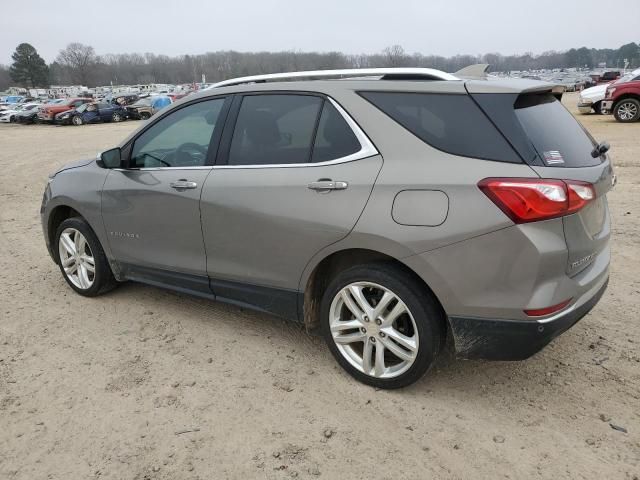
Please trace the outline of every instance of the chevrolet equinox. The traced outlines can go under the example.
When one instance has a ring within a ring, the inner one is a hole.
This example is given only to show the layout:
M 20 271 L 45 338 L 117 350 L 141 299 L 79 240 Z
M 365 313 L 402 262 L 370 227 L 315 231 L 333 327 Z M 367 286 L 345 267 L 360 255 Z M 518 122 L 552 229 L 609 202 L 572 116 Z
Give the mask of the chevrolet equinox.
M 606 195 L 616 181 L 605 143 L 598 144 L 565 109 L 555 86 L 544 82 L 449 74 L 432 69 L 370 69 L 265 75 L 228 80 L 175 103 L 145 123 L 118 146 L 92 159 L 66 165 L 49 177 L 40 214 L 47 248 L 71 288 L 83 296 L 97 296 L 125 280 L 137 281 L 268 312 L 319 329 L 338 363 L 357 380 L 382 388 L 404 387 L 420 378 L 434 362 L 447 337 L 459 357 L 518 361 L 534 354 L 589 312 L 601 297 L 608 283 L 610 223 Z

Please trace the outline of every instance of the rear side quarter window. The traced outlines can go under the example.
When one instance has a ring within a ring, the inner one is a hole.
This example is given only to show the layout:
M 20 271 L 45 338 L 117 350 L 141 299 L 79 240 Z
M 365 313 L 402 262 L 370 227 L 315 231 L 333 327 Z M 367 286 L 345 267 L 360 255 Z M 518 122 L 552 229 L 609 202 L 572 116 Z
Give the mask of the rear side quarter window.
M 312 162 L 321 162 L 334 160 L 346 157 L 360 151 L 362 147 L 360 143 L 342 115 L 338 111 L 328 100 L 325 100 L 317 128 L 312 156 Z
M 468 95 L 403 92 L 366 92 L 360 91 L 360 95 L 424 142 L 437 149 L 454 155 L 513 163 L 522 163 L 522 160 L 491 122 Z

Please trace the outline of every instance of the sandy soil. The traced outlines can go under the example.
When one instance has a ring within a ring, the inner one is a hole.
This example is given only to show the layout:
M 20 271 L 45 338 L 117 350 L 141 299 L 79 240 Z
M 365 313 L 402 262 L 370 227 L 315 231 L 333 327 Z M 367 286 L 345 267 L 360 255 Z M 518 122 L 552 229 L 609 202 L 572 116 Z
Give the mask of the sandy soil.
M 113 145 L 136 127 L 137 123 L 75 127 L 0 125 L 0 479 L 121 479 L 316 478 L 524 478 L 637 479 L 640 475 L 640 193 L 640 123 L 623 126 L 608 116 L 579 116 L 596 138 L 610 141 L 620 184 L 608 195 L 613 217 L 613 260 L 610 287 L 593 313 L 535 357 L 520 363 L 443 360 L 431 374 L 412 387 L 399 391 L 378 391 L 355 382 L 339 369 L 320 339 L 305 333 L 298 326 L 261 314 L 132 283 L 94 300 L 72 293 L 46 252 L 39 223 L 39 206 L 47 174 L 62 164 Z M 576 95 L 566 95 L 566 103 L 573 108 Z M 610 424 L 626 428 L 627 433 L 613 429 Z

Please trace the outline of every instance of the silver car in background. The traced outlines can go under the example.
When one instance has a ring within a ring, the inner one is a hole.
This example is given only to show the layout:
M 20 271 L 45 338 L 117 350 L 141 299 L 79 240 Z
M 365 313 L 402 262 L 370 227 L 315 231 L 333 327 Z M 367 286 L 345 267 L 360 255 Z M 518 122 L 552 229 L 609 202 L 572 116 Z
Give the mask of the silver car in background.
M 152 118 L 116 147 L 97 158 L 68 165 L 51 175 L 44 194 L 41 212 L 45 243 L 70 287 L 80 294 L 94 297 L 129 279 L 268 312 L 319 329 L 339 364 L 357 380 L 383 388 L 398 388 L 416 381 L 431 367 L 448 337 L 459 357 L 520 361 L 534 354 L 592 310 L 608 283 L 610 220 L 606 197 L 615 180 L 605 144 L 597 143 L 561 104 L 552 84 L 537 81 L 466 78 L 428 69 L 372 69 L 368 70 L 287 73 L 230 80 L 179 101 Z

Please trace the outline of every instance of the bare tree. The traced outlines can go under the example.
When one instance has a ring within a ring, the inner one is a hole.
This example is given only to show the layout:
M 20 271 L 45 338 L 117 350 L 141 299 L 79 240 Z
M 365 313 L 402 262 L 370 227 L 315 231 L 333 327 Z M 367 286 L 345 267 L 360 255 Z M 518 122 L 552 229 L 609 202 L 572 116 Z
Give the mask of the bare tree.
M 398 67 L 405 66 L 408 62 L 409 58 L 406 54 L 402 46 L 398 45 L 394 45 L 384 49 L 383 53 L 386 58 L 386 66 L 391 67 Z
M 98 59 L 96 55 L 93 47 L 74 42 L 67 45 L 65 49 L 60 51 L 56 60 L 58 64 L 62 65 L 70 70 L 72 79 L 77 83 L 87 86 L 90 82 L 92 71 L 96 64 Z
M 530 54 L 504 56 L 497 53 L 488 53 L 483 56 L 469 55 L 459 55 L 447 57 L 416 53 L 410 55 L 399 45 L 393 45 L 378 53 L 349 55 L 339 52 L 304 52 L 297 50 L 274 52 L 253 52 L 217 51 L 194 55 L 184 55 L 172 57 L 150 53 L 142 54 L 133 53 L 109 54 L 98 57 L 90 46 L 73 43 L 60 53 L 56 62 L 50 65 L 51 83 L 66 84 L 71 82 L 84 84 L 88 86 L 116 84 L 165 83 L 174 84 L 198 82 L 204 73 L 208 82 L 215 82 L 229 78 L 264 73 L 341 68 L 392 67 L 427 67 L 453 72 L 474 63 L 491 63 L 493 71 L 502 71 L 564 67 L 605 62 L 609 65 L 615 65 L 627 57 L 631 63 L 630 67 L 640 66 L 640 49 L 637 44 L 629 44 L 621 54 L 621 49 L 579 50 L 572 49 L 566 52 L 548 52 L 538 55 Z M 574 59 L 574 52 L 590 58 Z M 0 81 L 3 72 L 0 68 Z

